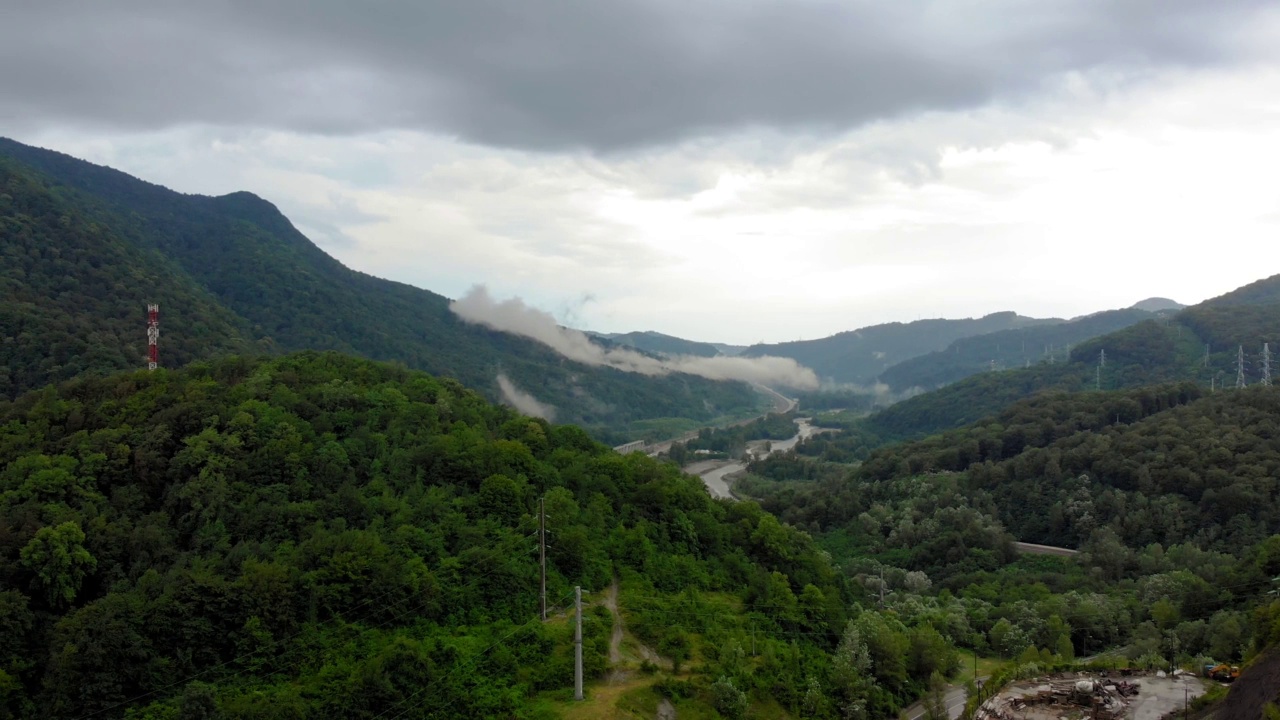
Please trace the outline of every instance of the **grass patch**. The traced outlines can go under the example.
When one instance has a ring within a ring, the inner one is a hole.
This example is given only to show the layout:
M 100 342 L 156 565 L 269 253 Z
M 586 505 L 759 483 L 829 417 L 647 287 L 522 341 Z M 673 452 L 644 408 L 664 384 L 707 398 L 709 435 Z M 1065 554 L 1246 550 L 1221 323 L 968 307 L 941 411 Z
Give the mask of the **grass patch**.
M 963 684 L 975 680 L 975 653 L 964 650 L 958 650 L 960 661 L 959 671 L 951 681 L 955 684 Z M 977 656 L 977 677 L 989 677 L 1008 661 L 998 658 Z

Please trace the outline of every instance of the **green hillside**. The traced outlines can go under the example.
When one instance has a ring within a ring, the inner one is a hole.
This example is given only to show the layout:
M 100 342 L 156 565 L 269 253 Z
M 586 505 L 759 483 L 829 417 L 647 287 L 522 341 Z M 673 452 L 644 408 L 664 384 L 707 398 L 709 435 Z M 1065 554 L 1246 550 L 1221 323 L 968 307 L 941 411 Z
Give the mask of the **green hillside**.
M 650 353 L 671 356 L 685 355 L 705 357 L 714 357 L 720 354 L 719 350 L 712 344 L 693 341 L 652 331 L 638 331 L 626 333 L 605 335 L 610 341 Z
M 757 498 L 784 521 L 809 530 L 837 562 L 869 583 L 882 576 L 908 586 L 930 580 L 939 597 L 957 597 L 974 646 L 1023 662 L 1046 662 L 1049 655 L 1092 655 L 1105 648 L 1118 648 L 1108 664 L 1122 661 L 1140 667 L 1199 667 L 1210 660 L 1239 663 L 1273 643 L 1280 604 L 1273 601 L 1280 563 L 1280 387 L 1258 387 L 1212 393 L 1190 382 L 1118 391 L 1051 393 L 1025 400 L 986 420 L 921 440 L 883 447 L 856 466 L 833 464 L 800 452 L 753 463 L 737 491 Z M 1073 557 L 1017 556 L 1008 543 L 1013 539 L 1080 549 Z
M 929 620 L 863 608 L 865 589 L 838 572 L 809 536 L 781 524 L 754 504 L 713 501 L 697 479 L 642 455 L 618 456 L 573 426 L 553 426 L 489 404 L 451 380 L 331 353 L 303 353 L 272 359 L 227 358 L 170 370 L 78 379 L 0 405 L 0 717 L 208 718 L 395 717 L 555 718 L 568 706 L 574 645 L 565 607 L 576 584 L 588 591 L 584 654 L 589 693 L 608 698 L 610 627 L 624 618 L 633 642 L 657 649 L 661 663 L 629 667 L 630 701 L 656 704 L 664 695 L 693 717 L 740 717 L 751 707 L 774 716 L 834 717 L 855 706 L 869 718 L 890 717 L 923 690 L 931 674 L 955 669 L 956 652 Z M 547 587 L 551 620 L 538 621 L 537 498 L 544 497 L 551 535 Z M 617 581 L 620 616 L 610 611 L 603 592 Z
M 0 159 L 0 397 L 12 398 L 23 390 L 86 373 L 104 373 L 141 365 L 146 355 L 145 312 L 147 303 L 160 303 L 164 311 L 163 323 L 185 328 L 183 332 L 163 335 L 165 364 L 181 365 L 198 358 L 268 346 L 252 342 L 247 324 L 197 285 L 182 269 L 158 253 L 135 246 L 118 236 L 111 227 L 90 221 L 77 209 L 11 161 Z
M 1243 347 L 1246 355 L 1245 385 L 1257 383 L 1263 374 L 1261 357 L 1264 341 L 1274 350 L 1280 346 L 1280 306 L 1271 300 L 1280 293 L 1280 276 L 1274 276 L 1227 295 L 1186 309 L 1169 318 L 1143 321 L 1117 331 L 1084 341 L 1073 347 L 1068 362 L 1044 362 L 1025 368 L 976 374 L 947 386 L 909 398 L 855 422 L 856 430 L 840 442 L 859 452 L 889 442 L 923 437 L 996 415 L 1012 403 L 1042 392 L 1134 388 L 1163 382 L 1192 382 L 1207 390 L 1236 385 L 1238 351 Z M 1106 354 L 1106 366 L 1100 367 L 1103 350 Z
M 1152 313 L 1143 310 L 1126 309 L 1102 312 L 1067 322 L 1037 325 L 962 338 L 950 344 L 946 349 L 911 358 L 891 367 L 879 376 L 879 380 L 896 393 L 916 388 L 928 390 L 943 386 L 981 372 L 1018 368 L 1052 359 L 1066 361 L 1071 345 L 1130 326 L 1153 317 Z
M 322 349 L 351 353 L 452 376 L 496 399 L 499 371 L 558 410 L 557 420 L 580 424 L 606 441 L 630 439 L 637 421 L 681 417 L 700 422 L 750 414 L 762 401 L 748 386 L 681 375 L 654 378 L 570 363 L 539 343 L 461 322 L 449 309 L 447 297 L 347 269 L 304 237 L 270 203 L 244 192 L 215 198 L 183 195 L 71 157 L 0 139 L 6 186 L 0 238 L 6 256 L 22 255 L 22 267 L 5 266 L 6 291 L 0 324 L 9 340 L 3 347 L 10 369 L 2 390 L 7 396 L 85 371 L 118 370 L 136 366 L 145 303 L 160 302 L 162 310 L 162 359 L 169 365 L 232 351 Z
M 951 343 L 961 338 L 1017 328 L 1063 322 L 1056 319 L 1037 319 L 1020 316 L 1013 312 L 998 312 L 976 319 L 933 319 L 902 323 L 887 323 L 844 332 L 822 339 L 771 344 L 760 344 L 749 347 L 742 354 L 747 357 L 766 355 L 789 357 L 814 370 L 820 377 L 839 383 L 871 384 L 886 370 L 907 359 L 945 349 Z

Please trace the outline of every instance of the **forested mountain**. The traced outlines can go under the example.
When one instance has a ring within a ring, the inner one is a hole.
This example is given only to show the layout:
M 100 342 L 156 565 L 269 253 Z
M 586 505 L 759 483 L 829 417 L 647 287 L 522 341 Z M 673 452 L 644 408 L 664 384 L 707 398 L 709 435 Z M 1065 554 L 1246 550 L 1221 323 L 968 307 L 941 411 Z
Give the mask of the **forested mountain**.
M 721 354 L 714 344 L 693 341 L 652 331 L 637 331 L 626 333 L 605 334 L 601 336 L 615 343 L 653 354 L 672 356 L 685 355 L 707 357 L 714 357 Z
M 780 524 L 754 504 L 711 500 L 698 479 L 639 454 L 617 455 L 573 426 L 553 426 L 486 403 L 454 381 L 333 353 L 303 353 L 273 359 L 232 357 L 170 369 L 73 380 L 0 405 L 0 717 L 202 718 L 558 717 L 572 682 L 572 630 L 562 609 L 577 584 L 596 596 L 584 625 L 586 677 L 592 683 L 605 672 L 612 615 L 598 599 L 616 576 L 621 582 L 620 606 L 633 633 L 675 664 L 652 681 L 672 699 L 739 718 L 751 704 L 817 718 L 845 717 L 850 707 L 870 718 L 892 717 L 935 673 L 952 671 L 965 628 L 938 625 L 922 610 L 911 615 L 862 609 L 863 588 L 838 572 L 809 536 Z M 552 535 L 548 564 L 549 623 L 538 621 L 537 498 L 544 497 Z
M 1117 644 L 1138 665 L 1198 667 L 1211 658 L 1232 661 L 1273 644 L 1280 607 L 1269 594 L 1280 571 L 1280 454 L 1280 388 L 1260 386 L 1212 393 L 1194 384 L 1184 383 L 1117 391 L 1052 393 L 1025 400 L 986 420 L 922 440 L 880 448 L 859 466 L 831 465 L 810 453 L 822 450 L 821 437 L 800 443 L 796 452 L 751 464 L 753 476 L 738 487 L 788 522 L 812 531 L 838 562 L 874 571 L 923 573 L 947 591 L 969 600 L 988 602 L 987 643 L 1008 657 L 1030 643 L 1052 649 L 1051 638 L 1068 636 L 1076 652 Z M 1075 558 L 1024 557 L 1014 561 L 1008 539 L 1080 548 Z
M 174 263 L 156 251 L 139 247 L 118 236 L 110 226 L 94 222 L 8 159 L 0 158 L 0 397 L 12 398 L 20 391 L 85 373 L 106 373 L 143 364 L 147 349 L 144 328 L 147 303 L 159 303 L 166 311 L 165 321 L 185 330 L 164 336 L 164 363 L 180 366 L 200 357 L 269 348 L 269 342 L 254 343 L 247 323 L 222 305 Z
M 914 388 L 933 389 L 981 372 L 1023 367 L 1053 359 L 1063 361 L 1067 359 L 1071 345 L 1130 326 L 1153 317 L 1151 312 L 1132 308 L 1102 312 L 1060 323 L 1035 325 L 962 338 L 951 343 L 946 349 L 911 358 L 891 367 L 879 376 L 879 380 L 895 392 L 903 392 Z
M 1280 475 L 1280 388 L 1260 386 L 1214 393 L 1190 383 L 1111 392 L 1058 393 L 1019 402 L 990 420 L 925 439 L 877 450 L 852 475 L 860 482 L 843 484 L 844 492 L 858 492 L 862 483 L 884 483 L 923 473 L 966 473 L 960 484 L 978 503 L 996 507 L 1001 524 L 1021 540 L 1077 548 L 1100 530 L 1108 530 L 1129 547 L 1192 543 L 1206 549 L 1228 552 L 1257 543 L 1280 530 L 1280 489 L 1273 480 Z M 814 498 L 822 505 L 830 504 L 832 488 Z
M 183 195 L 68 156 L 0 139 L 4 194 L 0 198 L 0 249 L 6 259 L 0 321 L 7 372 L 0 393 L 7 396 L 85 371 L 99 372 L 136 367 L 141 353 L 145 304 L 158 301 L 162 312 L 161 359 L 168 365 L 230 352 L 312 349 L 338 350 L 452 376 L 496 399 L 498 372 L 557 408 L 557 419 L 580 424 L 605 440 L 628 440 L 630 423 L 643 419 L 682 417 L 705 422 L 724 416 L 750 414 L 761 400 L 746 384 L 710 381 L 687 375 L 652 377 L 570 363 L 537 342 L 463 323 L 449 310 L 447 297 L 347 269 L 313 244 L 269 203 L 245 192 L 214 198 Z
M 1058 319 L 1040 319 L 1025 317 L 1010 311 L 994 313 L 977 319 L 932 319 L 903 323 L 888 323 L 840 333 L 821 339 L 749 346 L 742 354 L 749 357 L 767 355 L 793 358 L 801 364 L 811 368 L 822 377 L 838 383 L 870 384 L 885 370 L 906 359 L 945 348 L 952 342 L 963 337 L 1063 321 Z
M 918 438 L 993 416 L 1012 403 L 1040 392 L 1134 388 L 1161 382 L 1188 381 L 1207 389 L 1235 386 L 1238 354 L 1242 348 L 1245 354 L 1245 384 L 1257 383 L 1262 375 L 1262 349 L 1268 342 L 1273 354 L 1280 345 L 1280 304 L 1273 299 L 1280 296 L 1280 274 L 1160 319 L 1143 321 L 1112 333 L 1092 338 L 1072 347 L 1068 363 L 1043 362 L 1030 367 L 976 374 L 947 386 L 899 402 L 856 423 L 856 431 L 847 435 L 844 442 L 864 449 L 897 440 Z M 1100 365 L 1105 350 L 1106 365 Z

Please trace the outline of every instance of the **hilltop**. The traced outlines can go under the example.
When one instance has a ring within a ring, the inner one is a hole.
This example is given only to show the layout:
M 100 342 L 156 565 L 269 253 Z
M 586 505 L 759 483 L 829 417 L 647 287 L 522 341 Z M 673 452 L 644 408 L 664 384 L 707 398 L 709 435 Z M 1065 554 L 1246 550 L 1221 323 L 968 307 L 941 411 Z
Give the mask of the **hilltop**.
M 618 344 L 634 348 L 648 353 L 669 356 L 685 355 L 703 357 L 713 357 L 722 354 L 715 344 L 693 341 L 652 331 L 638 331 L 634 332 L 606 334 L 594 334 Z
M 78 379 L 0 403 L 0 697 L 0 715 L 22 717 L 307 717 L 560 717 L 573 676 L 573 633 L 564 610 L 577 585 L 588 591 L 583 654 L 589 691 L 607 697 L 611 668 L 628 676 L 626 702 L 655 704 L 664 696 L 696 716 L 767 708 L 773 717 L 799 716 L 805 707 L 865 707 L 872 718 L 889 717 L 921 694 L 932 673 L 956 668 L 955 648 L 924 620 L 870 610 L 863 587 L 849 582 L 810 538 L 751 504 L 712 500 L 698 479 L 641 454 L 618 455 L 571 425 L 552 425 L 488 403 L 453 380 L 333 353 L 308 352 L 273 358 L 230 357 L 168 369 Z M 547 562 L 548 623 L 539 620 L 537 511 L 541 497 L 552 533 Z M 609 640 L 625 620 L 632 655 L 639 642 L 658 658 L 648 666 L 627 660 Z

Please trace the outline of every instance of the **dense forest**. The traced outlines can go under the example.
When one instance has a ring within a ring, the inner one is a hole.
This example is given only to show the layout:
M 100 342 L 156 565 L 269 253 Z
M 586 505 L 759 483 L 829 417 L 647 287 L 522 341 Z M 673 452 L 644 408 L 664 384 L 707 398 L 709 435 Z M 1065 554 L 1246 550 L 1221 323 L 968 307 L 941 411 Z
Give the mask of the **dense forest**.
M 21 172 L 14 163 L 0 158 L 0 377 L 0 397 L 13 398 L 19 391 L 89 373 L 105 373 L 138 366 L 146 355 L 146 337 L 139 330 L 145 322 L 146 304 L 159 302 L 166 311 L 166 320 L 185 330 L 165 338 L 165 364 L 182 365 L 200 357 L 248 351 L 254 347 L 247 325 L 186 277 L 182 269 L 155 252 L 139 248 L 118 237 L 110 228 L 87 220 L 70 209 L 29 174 Z
M 1192 543 L 1221 551 L 1251 545 L 1280 530 L 1280 504 L 1272 479 L 1280 474 L 1280 389 L 1260 386 L 1211 394 L 1192 383 L 1124 391 L 1068 393 L 1041 396 L 1018 403 L 992 419 L 918 441 L 876 449 L 851 475 L 852 481 L 814 493 L 814 510 L 831 522 L 832 493 L 859 495 L 878 484 L 929 473 L 962 473 L 962 487 L 979 503 L 996 509 L 994 515 L 1022 541 L 1078 547 L 1100 531 L 1112 532 L 1128 546 Z M 784 517 L 808 525 L 800 501 L 790 505 Z
M 183 195 L 74 158 L 0 139 L 0 247 L 5 263 L 0 275 L 4 291 L 0 304 L 0 351 L 5 362 L 0 379 L 0 396 L 6 397 L 87 372 L 103 373 L 137 367 L 144 351 L 143 314 L 147 303 L 161 304 L 163 363 L 173 366 L 230 353 L 329 350 L 384 360 L 456 378 L 492 399 L 499 399 L 498 372 L 555 408 L 558 420 L 578 424 L 603 441 L 619 442 L 640 436 L 639 421 L 676 417 L 703 424 L 751 415 L 764 403 L 745 383 L 715 382 L 686 374 L 652 377 L 572 363 L 534 341 L 464 323 L 449 310 L 447 297 L 352 271 L 331 258 L 295 229 L 271 204 L 246 192 L 212 198 Z
M 711 500 L 697 479 L 643 455 L 618 456 L 573 426 L 548 424 L 487 403 L 452 380 L 330 353 L 302 353 L 274 359 L 233 357 L 190 363 L 186 368 L 76 379 L 0 405 L 0 716 L 177 718 L 408 717 L 557 717 L 571 682 L 572 635 L 564 609 L 574 584 L 596 595 L 618 581 L 620 607 L 634 633 L 672 662 L 653 682 L 671 698 L 736 717 L 758 703 L 811 717 L 889 717 L 955 664 L 954 643 L 966 640 L 923 611 L 910 616 L 873 610 L 865 587 L 834 566 L 808 535 L 781 524 L 755 504 Z M 587 678 L 605 673 L 611 612 L 596 600 L 585 621 Z M 535 507 L 542 496 L 553 533 L 548 562 L 551 620 L 539 622 Z
M 1032 646 L 1062 655 L 1122 646 L 1131 661 L 1155 667 L 1175 661 L 1189 667 L 1208 658 L 1235 661 L 1270 644 L 1269 621 L 1252 619 L 1252 610 L 1269 602 L 1280 567 L 1280 502 L 1274 480 L 1280 473 L 1280 387 L 1211 393 L 1191 383 L 1124 391 L 1063 393 L 1021 401 L 994 418 L 924 440 L 884 447 L 853 466 L 788 452 L 753 464 L 736 491 L 760 501 L 785 521 L 812 532 L 838 563 L 873 589 L 886 577 L 891 586 L 932 583 L 933 598 L 910 601 L 945 608 L 965 620 L 961 644 L 1006 657 L 1024 656 Z M 1011 543 L 1013 539 L 1080 548 L 1076 557 L 1018 556 Z

